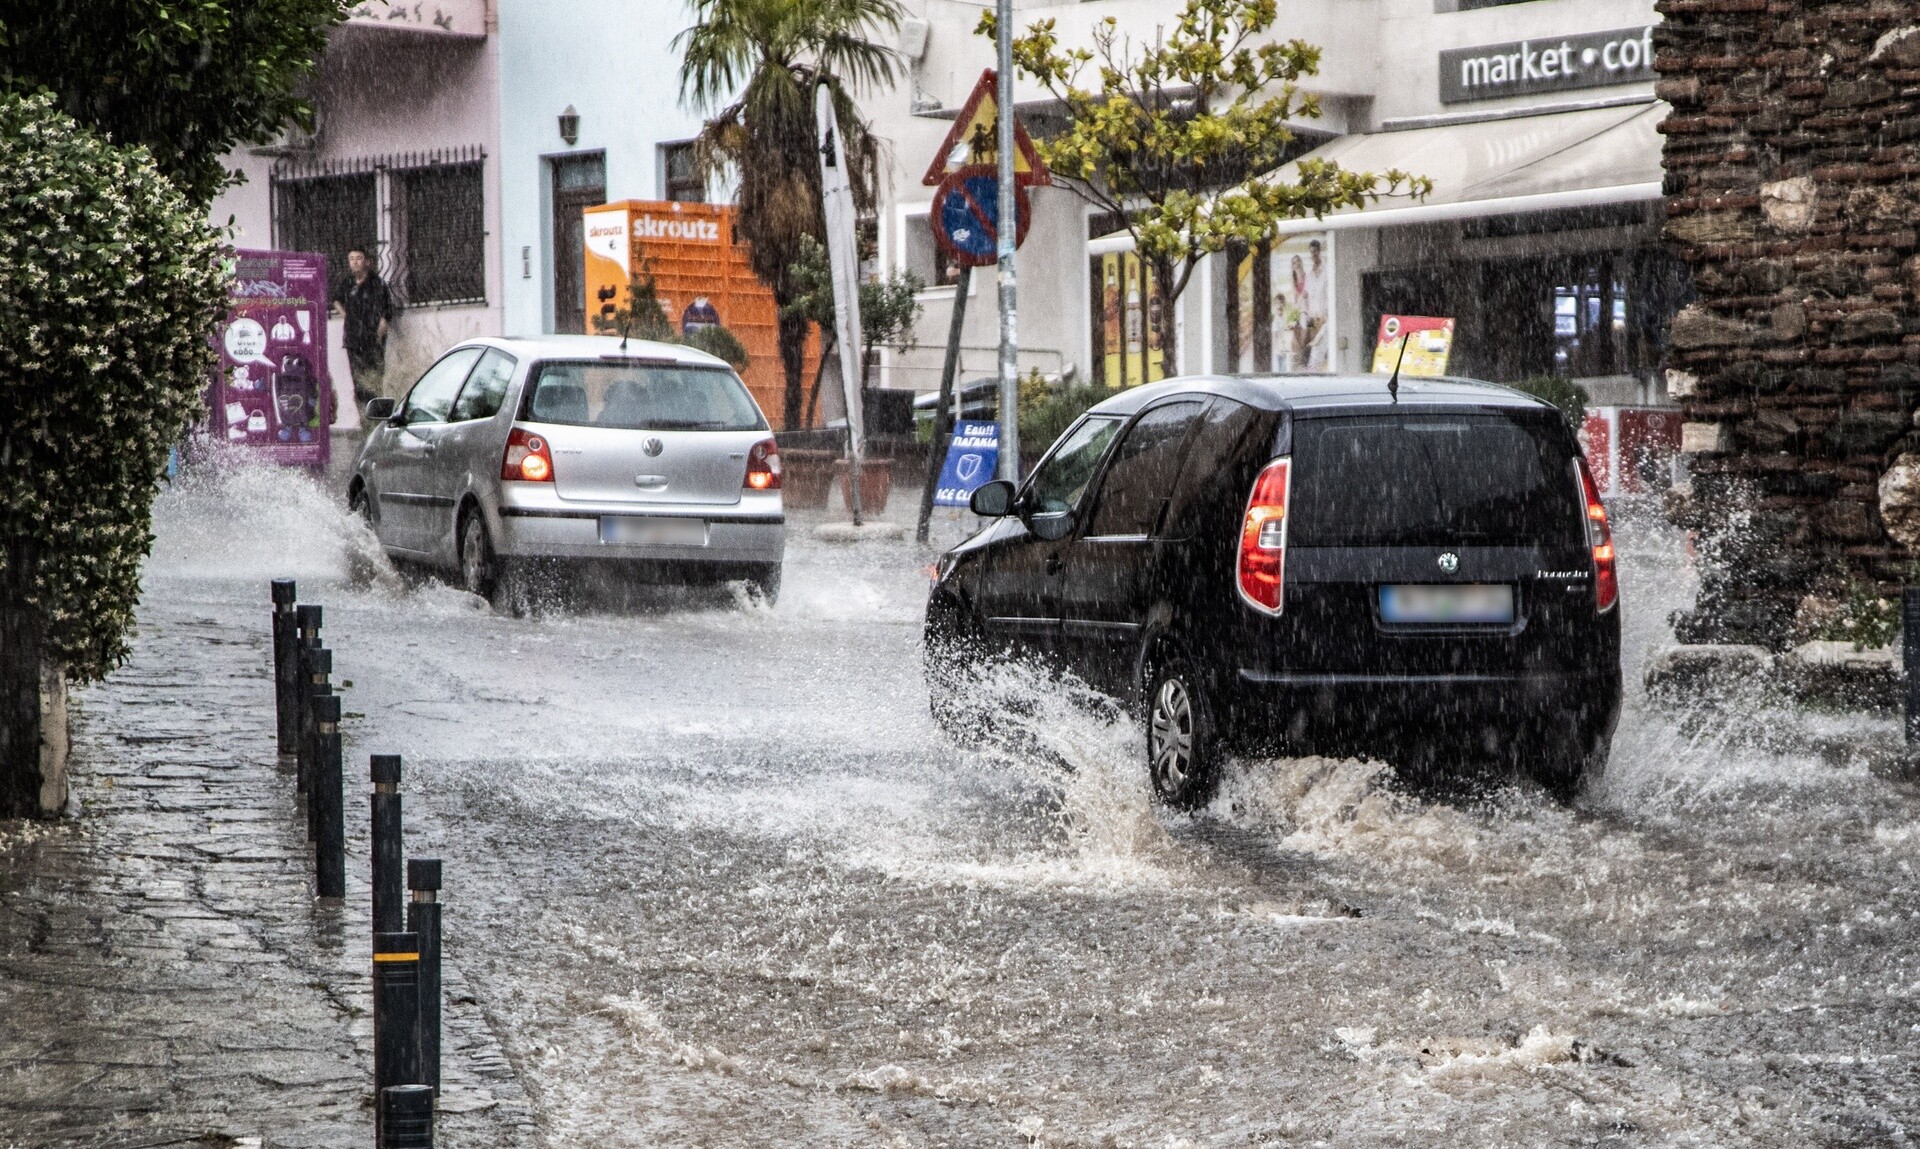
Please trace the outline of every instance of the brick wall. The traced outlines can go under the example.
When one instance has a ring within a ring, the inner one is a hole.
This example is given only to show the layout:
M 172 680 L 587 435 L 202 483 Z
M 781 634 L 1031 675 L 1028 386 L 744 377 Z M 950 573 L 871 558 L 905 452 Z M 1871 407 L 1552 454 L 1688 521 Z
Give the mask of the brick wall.
M 1863 580 L 1891 585 L 1907 574 L 1910 547 L 1920 544 L 1920 452 L 1911 417 L 1920 394 L 1920 322 L 1916 322 L 1920 240 L 1920 3 L 1790 3 L 1771 0 L 1662 0 L 1655 38 L 1660 94 L 1674 109 L 1664 124 L 1668 238 L 1691 268 L 1699 298 L 1673 320 L 1669 383 L 1686 410 L 1685 446 L 1695 453 L 1691 494 L 1675 498 L 1674 519 L 1700 532 L 1703 586 L 1699 605 L 1676 627 L 1683 640 L 1789 643 Z

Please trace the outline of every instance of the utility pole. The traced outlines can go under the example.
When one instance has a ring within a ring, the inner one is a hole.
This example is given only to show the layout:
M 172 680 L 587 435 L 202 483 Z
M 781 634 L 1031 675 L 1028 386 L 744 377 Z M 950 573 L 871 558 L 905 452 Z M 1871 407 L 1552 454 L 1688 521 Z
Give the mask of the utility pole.
M 1014 261 L 1018 230 L 1015 175 L 1014 95 L 1012 46 L 1013 32 L 1013 10 L 1011 0 L 997 0 L 997 139 L 998 201 L 996 214 L 999 315 L 998 361 L 1000 432 L 999 477 L 1018 483 L 1020 474 L 1017 416 L 1017 280 Z

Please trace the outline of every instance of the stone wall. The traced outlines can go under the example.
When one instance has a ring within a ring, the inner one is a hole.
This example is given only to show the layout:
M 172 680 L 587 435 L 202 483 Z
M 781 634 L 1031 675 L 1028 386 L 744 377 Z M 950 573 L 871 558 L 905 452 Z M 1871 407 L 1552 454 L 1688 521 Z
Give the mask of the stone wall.
M 1668 239 L 1690 266 L 1699 297 L 1672 322 L 1669 385 L 1687 411 L 1683 446 L 1693 454 L 1691 492 L 1675 498 L 1674 519 L 1700 533 L 1703 584 L 1699 605 L 1676 623 L 1683 641 L 1755 641 L 1776 647 L 1799 638 L 1862 583 L 1889 589 L 1908 575 L 1910 549 L 1920 542 L 1920 442 L 1911 420 L 1920 392 L 1920 322 L 1916 322 L 1920 251 L 1920 2 L 1791 3 L 1780 0 L 1662 0 L 1655 42 L 1660 94 L 1674 109 L 1664 124 Z

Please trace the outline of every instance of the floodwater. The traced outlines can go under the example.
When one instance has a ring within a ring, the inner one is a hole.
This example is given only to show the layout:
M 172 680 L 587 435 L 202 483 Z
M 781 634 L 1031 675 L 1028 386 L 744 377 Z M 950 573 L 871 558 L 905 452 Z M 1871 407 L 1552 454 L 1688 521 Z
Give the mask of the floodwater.
M 508 618 L 445 586 L 398 578 L 321 489 L 241 472 L 163 495 L 144 617 L 265 619 L 267 577 L 294 574 L 307 601 L 320 601 L 347 699 L 349 754 L 404 753 L 411 853 L 445 857 L 448 948 L 505 1044 L 553 1146 L 1903 1145 L 1920 1121 L 1920 947 L 1915 790 L 1843 749 L 1896 737 L 1891 720 L 1799 712 L 1764 698 L 1682 715 L 1647 705 L 1637 682 L 1693 590 L 1681 542 L 1649 517 L 1620 527 L 1630 700 L 1608 773 L 1570 811 L 1519 784 L 1448 796 L 1404 792 L 1380 763 L 1299 759 L 1234 763 L 1215 803 L 1190 817 L 1151 804 L 1137 728 L 1016 667 L 994 675 L 1036 755 L 953 749 L 928 719 L 918 660 L 928 551 L 906 543 L 829 547 L 796 523 L 778 606 L 712 595 Z

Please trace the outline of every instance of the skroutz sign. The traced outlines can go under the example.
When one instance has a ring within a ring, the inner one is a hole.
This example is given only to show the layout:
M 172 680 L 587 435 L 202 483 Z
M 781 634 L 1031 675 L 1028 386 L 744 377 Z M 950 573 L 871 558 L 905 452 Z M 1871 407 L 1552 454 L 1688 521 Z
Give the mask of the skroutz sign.
M 1441 103 L 1452 104 L 1530 94 L 1599 87 L 1654 80 L 1652 26 L 1448 50 L 1440 53 L 1439 85 Z

